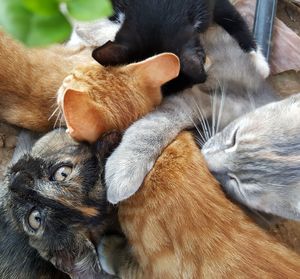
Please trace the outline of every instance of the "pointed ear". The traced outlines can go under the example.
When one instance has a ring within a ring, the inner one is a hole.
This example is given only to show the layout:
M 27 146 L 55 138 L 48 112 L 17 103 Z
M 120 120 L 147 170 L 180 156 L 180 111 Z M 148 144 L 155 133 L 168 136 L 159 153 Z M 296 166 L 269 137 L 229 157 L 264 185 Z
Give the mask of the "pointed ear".
M 87 93 L 78 91 L 71 89 L 67 89 L 64 94 L 63 103 L 63 111 L 66 123 L 68 128 L 68 132 L 72 138 L 78 141 L 87 141 L 91 143 L 96 141 L 103 132 L 106 131 L 107 123 L 107 115 L 103 109 L 97 104 L 93 101 Z
M 85 278 L 93 279 L 102 278 L 102 272 L 96 251 L 94 246 L 89 239 L 81 236 L 78 236 L 75 243 L 76 247 L 72 247 L 77 253 L 72 254 L 69 250 L 66 249 L 59 253 L 55 251 L 52 253 L 50 261 L 57 269 L 67 274 L 74 279 L 87 279 Z
M 160 87 L 167 82 L 175 78 L 179 75 L 180 69 L 180 63 L 179 59 L 175 54 L 171 53 L 163 53 L 140 62 L 131 64 L 126 67 L 128 71 L 133 71 L 135 75 L 149 86 L 154 87 Z
M 105 159 L 109 157 L 110 155 L 119 144 L 120 143 L 122 138 L 122 134 L 120 132 L 116 131 L 112 131 L 105 134 L 97 141 L 96 146 L 97 154 L 99 154 L 99 157 Z
M 128 47 L 111 41 L 109 41 L 105 44 L 95 49 L 92 53 L 92 57 L 103 66 L 111 66 L 123 64 L 128 60 L 129 52 L 129 51 Z
M 205 61 L 206 59 L 204 50 L 200 47 L 192 47 L 188 46 L 184 48 L 180 56 L 180 59 L 182 63 L 182 72 L 190 79 L 193 84 L 202 83 L 206 81 L 207 77 L 206 71 L 205 70 L 206 66 L 205 65 Z

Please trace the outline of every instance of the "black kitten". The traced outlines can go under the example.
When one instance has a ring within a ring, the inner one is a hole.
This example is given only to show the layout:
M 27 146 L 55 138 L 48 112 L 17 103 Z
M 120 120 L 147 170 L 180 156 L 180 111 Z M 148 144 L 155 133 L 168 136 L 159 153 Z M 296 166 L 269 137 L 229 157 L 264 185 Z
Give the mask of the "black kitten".
M 205 57 L 205 53 L 200 40 L 199 33 L 205 32 L 212 22 L 215 22 L 223 27 L 230 35 L 234 37 L 240 46 L 245 52 L 254 54 L 254 61 L 263 73 L 268 76 L 268 66 L 261 53 L 257 51 L 257 46 L 249 30 L 247 25 L 241 16 L 228 0 L 116 0 L 112 1 L 115 13 L 112 19 L 121 21 L 122 25 L 113 42 L 109 41 L 104 45 L 94 50 L 93 57 L 104 66 L 111 65 L 125 64 L 145 59 L 155 54 L 163 52 L 173 52 L 180 58 L 181 64 L 181 73 L 178 78 L 166 84 L 163 91 L 166 93 L 179 91 L 194 84 L 206 81 L 206 74 L 204 69 Z
M 102 278 L 102 273 L 95 248 L 104 232 L 108 230 L 119 231 L 115 209 L 106 200 L 106 192 L 102 182 L 102 174 L 105 161 L 113 147 L 119 142 L 119 138 L 112 134 L 105 137 L 94 146 L 76 143 L 66 134 L 65 130 L 55 130 L 46 135 L 36 142 L 30 152 L 24 155 L 11 166 L 6 176 L 5 183 L 8 191 L 3 195 L 2 211 L 0 207 L 0 217 L 5 216 L 8 221 L 1 223 L 0 232 L 5 241 L 0 246 L 0 252 L 4 253 L 5 257 L 16 257 L 14 264 L 18 260 L 22 263 L 14 268 L 0 256 L 0 274 L 6 274 L 5 278 L 51 278 L 68 278 L 63 272 L 76 279 L 91 279 Z M 8 273 L 9 268 L 13 271 Z

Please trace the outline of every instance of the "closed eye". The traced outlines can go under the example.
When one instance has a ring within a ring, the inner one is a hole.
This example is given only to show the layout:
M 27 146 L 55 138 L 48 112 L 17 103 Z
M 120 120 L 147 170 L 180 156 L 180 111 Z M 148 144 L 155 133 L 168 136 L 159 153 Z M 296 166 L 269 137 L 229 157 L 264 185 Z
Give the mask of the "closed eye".
M 245 198 L 244 194 L 241 188 L 241 185 L 239 180 L 234 174 L 230 173 L 228 173 L 229 180 L 228 182 L 230 183 L 231 189 L 232 189 L 236 192 L 237 192 L 239 197 L 237 198 Z
M 239 182 L 236 176 L 231 173 L 228 173 L 228 176 L 232 183 L 236 184 L 238 187 Z
M 238 127 L 231 136 L 230 141 L 227 145 L 227 149 L 226 147 L 225 152 L 230 152 L 235 150 L 237 145 L 237 137 Z

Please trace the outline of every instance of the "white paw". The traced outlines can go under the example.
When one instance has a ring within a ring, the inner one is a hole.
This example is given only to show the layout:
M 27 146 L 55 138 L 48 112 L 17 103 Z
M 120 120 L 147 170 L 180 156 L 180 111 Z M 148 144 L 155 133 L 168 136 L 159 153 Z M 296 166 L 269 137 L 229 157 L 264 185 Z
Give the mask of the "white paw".
M 256 68 L 259 73 L 264 79 L 268 77 L 270 74 L 270 68 L 268 63 L 266 59 L 259 48 L 255 51 L 254 50 L 250 52 L 251 58 Z
M 136 154 L 130 150 L 130 146 L 129 148 L 121 144 L 112 154 L 107 161 L 105 168 L 105 178 L 107 190 L 107 198 L 110 203 L 115 204 L 130 197 L 139 189 L 142 184 L 145 177 L 154 165 L 154 162 L 149 159 L 146 155 Z

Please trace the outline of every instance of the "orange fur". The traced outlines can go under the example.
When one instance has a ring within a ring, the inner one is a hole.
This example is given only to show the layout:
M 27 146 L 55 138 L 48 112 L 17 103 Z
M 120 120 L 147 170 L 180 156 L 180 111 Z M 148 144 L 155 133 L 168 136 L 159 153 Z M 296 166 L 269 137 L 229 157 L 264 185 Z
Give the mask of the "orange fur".
M 0 120 L 35 131 L 44 132 L 52 129 L 60 112 L 55 110 L 55 100 L 58 89 L 58 103 L 65 115 L 66 122 L 71 136 L 78 140 L 93 142 L 97 140 L 103 133 L 113 129 L 124 130 L 131 123 L 149 112 L 160 103 L 162 98 L 160 89 L 161 85 L 174 78 L 179 74 L 179 59 L 173 54 L 161 54 L 141 62 L 119 67 L 111 67 L 105 68 L 92 60 L 90 48 L 71 48 L 63 46 L 57 46 L 41 49 L 29 49 L 16 42 L 0 30 L 0 92 Z M 48 120 L 54 111 L 54 115 Z
M 297 278 L 300 271 L 299 256 L 281 245 L 251 221 L 239 207 L 226 199 L 218 184 L 206 168 L 200 152 L 188 133 L 183 133 L 165 150 L 146 179 L 143 187 L 132 197 L 119 206 L 119 220 L 132 248 L 139 266 L 135 265 L 133 272 L 127 268 L 120 268 L 120 276 L 124 278 L 246 278 Z M 84 62 L 88 55 L 77 51 L 68 52 L 63 46 L 46 49 L 27 50 L 21 45 L 14 42 L 3 33 L 0 33 L 0 95 L 0 119 L 32 130 L 43 131 L 51 128 L 54 120 L 48 122 L 48 118 L 52 112 L 55 94 L 62 81 L 72 70 L 76 64 Z M 145 65 L 141 65 L 141 73 L 134 64 L 122 67 L 105 69 L 96 64 L 90 64 L 75 69 L 66 80 L 59 101 L 62 106 L 65 95 L 87 94 L 97 109 L 102 103 L 101 114 L 88 122 L 104 120 L 104 129 L 99 124 L 89 127 L 102 130 L 113 128 L 123 129 L 133 121 L 146 113 L 161 101 L 159 85 L 165 80 L 159 80 L 160 75 L 155 75 L 152 83 L 147 80 Z M 77 113 L 82 97 L 79 102 L 72 103 L 70 113 Z M 98 136 L 99 132 L 88 134 L 87 140 L 92 141 Z M 93 208 L 80 208 L 87 215 L 94 214 Z M 174 74 L 175 63 L 168 69 Z M 75 123 L 78 119 L 86 121 L 84 113 L 81 118 L 75 118 Z M 84 140 L 85 135 L 74 135 Z
M 120 204 L 119 211 L 119 221 L 132 249 L 139 266 L 133 265 L 134 272 L 128 270 L 127 265 L 120 267 L 119 274 L 120 278 L 189 278 L 300 278 L 300 257 L 292 251 L 280 244 L 252 221 L 238 206 L 232 203 L 226 198 L 219 185 L 208 170 L 201 154 L 189 133 L 184 132 L 164 151 L 147 177 L 141 189 L 132 197 Z
M 67 48 L 63 46 L 55 46 L 43 49 L 29 49 L 12 39 L 2 31 L 0 31 L 0 120 L 35 131 L 47 131 L 53 128 L 57 114 L 48 121 L 48 119 L 55 109 L 55 101 L 56 93 L 62 82 L 76 64 L 91 61 L 90 54 L 90 50 L 86 49 L 81 50 Z
M 178 58 L 174 54 L 166 53 L 152 57 L 141 62 L 119 67 L 103 67 L 95 62 L 83 66 L 79 66 L 65 79 L 63 84 L 58 93 L 58 103 L 63 111 L 70 135 L 77 140 L 82 141 L 94 142 L 105 132 L 113 130 L 124 130 L 128 125 L 146 114 L 155 108 L 161 101 L 162 97 L 160 88 L 162 84 L 178 76 L 180 67 Z

